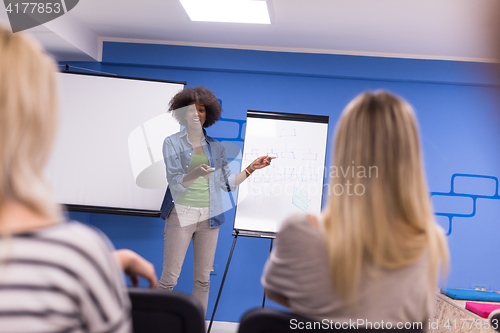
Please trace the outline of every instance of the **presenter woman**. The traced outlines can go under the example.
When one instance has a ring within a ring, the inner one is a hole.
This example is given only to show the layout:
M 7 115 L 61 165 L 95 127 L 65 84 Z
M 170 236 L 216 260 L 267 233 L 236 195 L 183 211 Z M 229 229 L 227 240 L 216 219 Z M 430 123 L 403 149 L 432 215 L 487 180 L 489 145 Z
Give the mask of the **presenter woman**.
M 291 216 L 282 224 L 272 253 L 263 273 L 262 281 L 268 297 L 288 307 L 294 312 L 313 319 L 330 321 L 351 327 L 350 322 L 356 327 L 395 328 L 423 326 L 427 328 L 428 320 L 433 314 L 439 264 L 447 264 L 448 252 L 444 234 L 435 221 L 423 169 L 417 124 L 411 107 L 402 99 L 383 91 L 362 93 L 348 105 L 342 114 L 336 130 L 332 165 L 343 170 L 356 169 L 330 178 L 329 197 L 320 222 L 310 215 L 300 214 Z M 352 186 L 352 191 L 345 190 L 345 186 Z
M 221 106 L 214 93 L 204 86 L 183 89 L 171 99 L 169 109 L 180 124 L 186 127 L 179 132 L 166 138 L 163 145 L 163 150 L 168 186 L 161 209 L 161 218 L 166 220 L 164 234 L 164 258 L 162 274 L 158 284 L 159 288 L 170 291 L 177 283 L 187 249 L 192 238 L 193 241 L 194 262 L 193 273 L 193 296 L 201 302 L 206 314 L 210 281 L 210 272 L 213 264 L 219 229 L 225 223 L 221 190 L 232 191 L 257 169 L 261 169 L 269 165 L 274 157 L 262 156 L 258 158 L 237 175 L 231 175 L 224 149 L 220 142 L 207 135 L 204 128 L 211 126 L 220 118 Z

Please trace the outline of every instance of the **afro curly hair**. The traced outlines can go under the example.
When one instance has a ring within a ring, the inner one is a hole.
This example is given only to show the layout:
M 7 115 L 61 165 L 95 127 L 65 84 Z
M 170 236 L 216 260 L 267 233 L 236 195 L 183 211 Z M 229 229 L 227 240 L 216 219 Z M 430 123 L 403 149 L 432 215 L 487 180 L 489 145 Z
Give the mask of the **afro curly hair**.
M 169 103 L 169 112 L 171 112 L 176 120 L 183 126 L 188 126 L 185 117 L 186 108 L 185 107 L 193 103 L 203 104 L 205 106 L 206 114 L 206 120 L 202 127 L 208 128 L 220 119 L 222 109 L 218 99 L 211 90 L 203 86 L 197 86 L 195 87 L 185 88 L 174 96 Z

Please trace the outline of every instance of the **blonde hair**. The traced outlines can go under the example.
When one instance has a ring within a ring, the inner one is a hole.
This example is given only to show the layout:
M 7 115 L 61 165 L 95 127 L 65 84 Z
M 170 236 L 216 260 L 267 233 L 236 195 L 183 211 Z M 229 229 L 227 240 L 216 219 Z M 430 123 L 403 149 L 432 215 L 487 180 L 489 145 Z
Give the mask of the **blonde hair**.
M 387 92 L 377 91 L 363 93 L 350 102 L 342 114 L 336 130 L 333 160 L 333 166 L 343 170 L 330 178 L 328 204 L 323 214 L 326 241 L 334 290 L 345 302 L 354 302 L 357 297 L 356 290 L 360 282 L 360 277 L 363 265 L 367 263 L 375 267 L 393 269 L 410 264 L 422 255 L 424 250 L 428 247 L 430 255 L 430 287 L 435 288 L 440 264 L 448 265 L 448 251 L 443 232 L 435 222 L 423 169 L 417 124 L 411 107 L 401 99 Z M 340 184 L 344 190 L 340 195 Z
M 33 41 L 23 34 L 10 32 L 7 28 L 0 25 L 0 210 L 7 201 L 13 201 L 21 204 L 40 215 L 58 221 L 60 213 L 59 206 L 55 204 L 43 176 L 43 169 L 50 153 L 57 124 L 57 104 L 58 100 L 56 78 L 56 67 L 52 59 L 41 50 Z

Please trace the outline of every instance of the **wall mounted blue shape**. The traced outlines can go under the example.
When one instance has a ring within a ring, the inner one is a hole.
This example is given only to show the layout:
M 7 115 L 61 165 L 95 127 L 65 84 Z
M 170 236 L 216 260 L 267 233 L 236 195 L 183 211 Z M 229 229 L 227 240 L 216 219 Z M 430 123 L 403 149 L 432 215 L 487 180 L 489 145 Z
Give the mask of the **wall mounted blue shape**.
M 231 140 L 232 141 L 238 141 L 243 142 L 244 138 L 242 137 L 243 127 L 246 122 L 246 119 L 243 120 L 239 119 L 232 119 L 228 118 L 220 117 L 219 121 L 232 122 L 237 124 L 238 126 L 238 135 L 236 138 L 232 138 L 214 137 L 216 139 L 222 142 L 223 141 Z M 219 102 L 222 107 L 222 100 L 218 99 Z
M 446 234 L 448 236 L 450 236 L 452 232 L 452 226 L 453 218 L 456 217 L 470 218 L 476 215 L 476 206 L 478 198 L 493 199 L 500 200 L 499 189 L 499 181 L 497 177 L 483 175 L 465 174 L 461 174 L 457 173 L 452 175 L 451 180 L 451 187 L 450 192 L 431 192 L 431 196 L 443 196 L 454 197 L 471 198 L 473 203 L 473 208 L 472 213 L 468 214 L 450 213 L 435 212 L 435 216 L 444 216 L 448 218 L 449 224 L 448 230 Z M 494 180 L 496 184 L 495 191 L 495 195 L 483 195 L 471 194 L 459 193 L 455 192 L 455 179 L 458 177 L 467 177 L 474 178 L 489 179 Z
M 243 142 L 244 140 L 243 136 L 242 138 L 243 132 L 243 127 L 246 122 L 246 120 L 234 119 L 220 117 L 219 121 L 232 122 L 238 124 L 239 128 L 238 132 L 238 136 L 237 138 L 215 137 L 214 138 L 220 141 L 227 141 L 227 140 Z

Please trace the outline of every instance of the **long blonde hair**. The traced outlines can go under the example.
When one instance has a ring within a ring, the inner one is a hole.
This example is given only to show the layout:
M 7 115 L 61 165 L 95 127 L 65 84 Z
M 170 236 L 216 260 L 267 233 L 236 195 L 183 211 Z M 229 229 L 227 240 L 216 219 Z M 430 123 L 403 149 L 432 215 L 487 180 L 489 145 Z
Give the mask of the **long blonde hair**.
M 0 210 L 7 201 L 13 201 L 21 204 L 40 215 L 54 220 L 59 219 L 60 209 L 53 199 L 43 176 L 43 169 L 50 153 L 57 124 L 57 108 L 58 100 L 56 78 L 56 67 L 52 59 L 41 50 L 36 43 L 23 34 L 10 32 L 7 28 L 0 25 Z
M 363 264 L 369 263 L 376 267 L 392 269 L 410 264 L 422 255 L 427 246 L 430 252 L 430 287 L 435 288 L 440 263 L 448 264 L 448 251 L 443 232 L 435 222 L 423 169 L 417 124 L 411 107 L 401 99 L 387 92 L 378 91 L 363 93 L 350 102 L 342 114 L 336 130 L 332 168 L 330 177 L 328 205 L 323 214 L 326 240 L 334 289 L 338 295 L 347 302 L 355 302 Z

